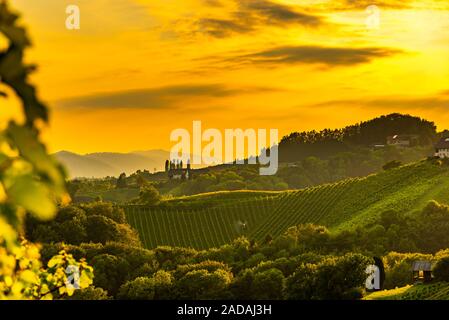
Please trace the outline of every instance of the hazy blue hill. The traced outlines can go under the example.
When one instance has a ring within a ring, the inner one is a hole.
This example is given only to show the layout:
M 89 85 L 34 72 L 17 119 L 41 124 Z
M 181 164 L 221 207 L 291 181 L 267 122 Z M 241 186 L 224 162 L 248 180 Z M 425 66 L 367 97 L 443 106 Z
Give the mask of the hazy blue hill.
M 113 153 L 109 152 L 101 153 L 94 153 L 82 155 L 66 151 L 62 151 L 55 154 L 58 159 L 68 170 L 70 177 L 91 177 L 100 178 L 108 176 L 117 176 L 124 171 L 128 175 L 138 170 L 148 170 L 153 173 L 154 169 L 159 171 L 164 169 L 165 161 L 169 156 L 169 152 L 162 150 L 149 150 L 147 151 L 140 151 L 128 153 Z
M 56 158 L 65 166 L 69 173 L 70 177 L 103 177 L 108 176 L 112 172 L 114 172 L 114 168 L 106 163 L 98 159 L 90 158 L 74 153 L 66 151 L 62 151 L 55 154 Z
M 153 173 L 154 168 L 161 170 L 164 166 L 164 161 L 154 161 L 151 157 L 147 157 L 142 155 L 131 153 L 116 153 L 106 152 L 104 153 L 94 153 L 85 155 L 85 157 L 91 159 L 98 160 L 105 163 L 114 168 L 114 173 L 111 175 L 117 176 L 124 171 L 127 174 L 131 174 L 138 170 L 148 170 Z
M 157 149 L 158 150 L 135 151 L 131 153 L 133 154 L 140 155 L 144 157 L 152 159 L 153 161 L 157 161 L 162 163 L 163 166 L 165 162 L 165 160 L 169 158 L 169 152 L 165 150 Z

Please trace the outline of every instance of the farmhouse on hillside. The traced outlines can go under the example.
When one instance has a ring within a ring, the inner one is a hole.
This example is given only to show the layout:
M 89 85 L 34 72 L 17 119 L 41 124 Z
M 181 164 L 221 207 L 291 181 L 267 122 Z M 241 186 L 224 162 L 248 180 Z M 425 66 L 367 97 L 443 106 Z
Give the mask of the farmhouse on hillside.
M 427 261 L 415 261 L 412 263 L 413 281 L 416 283 L 428 283 L 428 282 L 432 281 L 432 266 L 431 262 Z
M 448 138 L 443 138 L 435 145 L 435 149 L 436 151 L 435 156 L 441 158 L 449 158 L 449 138 L 447 137 Z
M 172 180 L 186 180 L 191 179 L 191 168 L 190 161 L 188 160 L 186 169 L 183 167 L 183 163 L 182 160 L 180 161 L 175 160 L 171 161 L 167 160 L 165 164 L 165 171 L 167 174 L 169 179 Z
M 398 135 L 388 136 L 387 139 L 387 145 L 401 147 L 409 147 L 417 145 L 419 142 L 419 137 L 420 136 L 416 135 L 396 134 Z

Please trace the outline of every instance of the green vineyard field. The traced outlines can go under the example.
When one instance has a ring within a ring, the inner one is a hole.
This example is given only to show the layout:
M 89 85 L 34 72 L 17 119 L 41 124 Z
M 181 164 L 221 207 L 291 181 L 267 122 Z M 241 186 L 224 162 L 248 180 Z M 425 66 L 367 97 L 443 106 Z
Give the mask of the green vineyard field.
M 367 223 L 386 210 L 393 209 L 404 212 L 421 209 L 429 200 L 436 200 L 442 203 L 449 204 L 449 168 L 428 161 L 416 163 L 362 178 L 357 178 L 300 190 L 279 192 L 237 191 L 218 192 L 169 200 L 156 207 L 134 206 L 124 206 L 128 222 L 137 229 L 145 247 L 152 248 L 161 245 L 181 246 L 201 249 L 223 245 L 240 236 L 245 236 L 253 240 L 262 241 L 267 235 L 276 236 L 286 231 L 289 227 L 303 223 L 311 223 L 324 225 L 331 229 L 345 229 Z
M 410 285 L 403 287 L 390 290 L 385 290 L 376 292 L 368 295 L 364 300 L 449 300 L 449 283 L 443 282 L 437 282 L 430 284 L 419 284 L 411 286 Z
M 148 249 L 160 245 L 168 245 L 199 248 L 204 248 L 220 246 L 242 235 L 246 235 L 273 211 L 278 202 L 277 196 L 271 197 L 266 196 L 250 200 L 243 200 L 217 205 L 211 205 L 203 207 L 195 206 L 191 208 L 184 206 L 180 208 L 176 207 L 163 207 L 125 206 L 125 212 L 129 223 L 138 230 L 142 242 Z

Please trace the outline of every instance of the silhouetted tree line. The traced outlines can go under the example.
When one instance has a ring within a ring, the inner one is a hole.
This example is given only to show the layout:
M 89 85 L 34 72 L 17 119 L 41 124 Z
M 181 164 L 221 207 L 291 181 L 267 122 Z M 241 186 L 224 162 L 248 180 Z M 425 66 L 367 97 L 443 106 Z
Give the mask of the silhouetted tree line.
M 279 145 L 279 156 L 281 162 L 290 162 L 299 161 L 305 158 L 312 156 L 325 159 L 337 153 L 345 152 L 353 149 L 353 147 L 368 146 L 375 144 L 385 144 L 387 137 L 400 134 L 414 135 L 418 135 L 418 145 L 422 146 L 426 146 L 435 142 L 438 137 L 434 123 L 421 118 L 408 115 L 404 115 L 395 113 L 383 116 L 367 121 L 340 129 L 325 129 L 321 131 L 314 131 L 295 132 L 283 137 Z

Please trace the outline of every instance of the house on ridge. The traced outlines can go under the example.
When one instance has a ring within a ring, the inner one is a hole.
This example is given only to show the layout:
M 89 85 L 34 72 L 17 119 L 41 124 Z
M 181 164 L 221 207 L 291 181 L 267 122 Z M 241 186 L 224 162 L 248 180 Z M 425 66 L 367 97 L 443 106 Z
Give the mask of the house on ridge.
M 419 135 L 405 134 L 395 134 L 397 135 L 389 136 L 387 138 L 387 145 L 401 147 L 411 147 L 419 144 Z
M 439 139 L 441 140 L 435 145 L 435 157 L 444 158 L 449 158 L 449 137 L 446 137 L 446 138 Z

